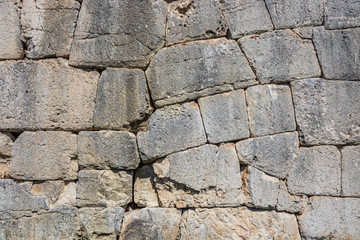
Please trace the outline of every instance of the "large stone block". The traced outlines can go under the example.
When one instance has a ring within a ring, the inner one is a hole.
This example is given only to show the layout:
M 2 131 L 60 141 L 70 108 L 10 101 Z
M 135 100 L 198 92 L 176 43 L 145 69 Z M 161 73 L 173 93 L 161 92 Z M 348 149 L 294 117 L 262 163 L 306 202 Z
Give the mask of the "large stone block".
M 341 150 L 342 156 L 342 194 L 345 196 L 360 196 L 360 147 L 359 145 L 357 146 L 349 146 L 345 147 Z
M 80 168 L 91 168 L 104 170 L 107 169 L 136 169 L 140 161 L 140 160 L 136 142 L 136 137 L 133 133 L 118 131 L 86 131 L 84 132 L 80 132 L 78 136 L 78 155 Z
M 78 163 L 75 158 L 77 154 L 77 136 L 69 132 L 53 131 L 44 132 L 41 131 L 37 132 L 23 132 L 16 140 L 13 147 L 10 165 L 10 176 L 15 179 L 28 180 L 55 180 L 59 179 L 68 180 L 72 180 L 77 179 Z
M 165 31 L 166 7 L 166 2 L 162 0 L 153 0 L 137 1 L 129 0 L 123 1 L 101 0 L 84 0 L 80 12 L 70 56 L 70 62 L 72 65 L 86 67 L 134 67 L 145 68 L 156 51 L 157 51 L 164 45 Z
M 307 79 L 292 82 L 292 86 L 293 100 L 295 108 L 296 121 L 299 126 L 300 130 L 301 141 L 307 145 L 330 144 L 335 144 L 360 143 L 360 89 L 360 82 L 348 81 L 332 81 L 320 79 Z
M 246 98 L 248 109 L 250 131 L 252 135 L 257 136 L 269 135 L 272 134 L 289 131 L 295 131 L 296 127 L 293 104 L 292 103 L 292 98 L 290 89 L 288 86 L 280 85 L 260 85 L 251 87 L 246 90 Z
M 0 106 L 1 110 L 0 117 L 0 127 L 3 131 L 7 129 L 14 130 L 67 129 L 82 129 L 91 128 L 93 124 L 92 118 L 95 105 L 96 92 L 99 73 L 95 71 L 76 69 L 68 66 L 67 61 L 63 59 L 51 59 L 39 61 L 19 61 L 15 62 L 11 61 L 0 62 Z
M 339 0 L 325 0 L 325 24 L 326 28 L 331 29 L 344 28 L 348 28 L 360 26 L 360 2 L 357 0 L 345 0 L 347 1 Z
M 197 41 L 165 48 L 161 49 L 151 62 L 146 72 L 151 92 L 152 98 L 157 106 L 161 106 L 193 99 L 216 92 L 229 91 L 234 83 L 239 82 L 245 82 L 254 80 L 255 76 L 252 71 L 250 66 L 235 41 L 221 38 L 220 39 Z
M 280 30 L 261 34 L 258 36 L 247 36 L 240 39 L 239 42 L 245 54 L 254 67 L 260 82 L 264 83 L 279 82 L 284 82 L 295 79 L 320 76 L 321 73 L 315 51 L 311 41 L 302 39 L 296 34 L 290 30 Z
M 156 192 L 154 180 L 155 174 L 152 167 L 150 165 L 146 165 L 142 167 L 137 169 L 135 174 L 134 193 L 134 202 L 140 207 L 157 207 L 159 206 L 157 193 Z
M 249 137 L 248 119 L 247 115 L 244 91 L 242 90 L 238 90 L 230 92 L 202 98 L 198 100 L 208 140 L 211 143 L 217 143 L 236 140 L 243 139 Z
M 152 111 L 144 71 L 137 69 L 123 69 L 107 68 L 101 75 L 98 86 L 95 110 L 94 115 L 94 122 L 95 128 L 106 129 L 129 129 L 135 126 L 140 122 L 146 118 Z
M 194 102 L 190 102 L 182 105 L 176 105 L 168 106 L 158 110 L 151 116 L 147 132 L 138 132 L 137 139 L 142 161 L 147 162 L 164 156 L 168 154 L 204 144 L 206 142 L 206 138 L 204 129 L 198 105 Z

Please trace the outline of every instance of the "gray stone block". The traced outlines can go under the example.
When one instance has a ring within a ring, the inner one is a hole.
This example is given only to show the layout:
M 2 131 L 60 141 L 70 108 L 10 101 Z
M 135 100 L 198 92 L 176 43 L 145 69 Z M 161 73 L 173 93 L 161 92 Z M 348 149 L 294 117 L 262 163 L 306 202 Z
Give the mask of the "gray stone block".
M 347 1 L 339 0 L 325 0 L 325 24 L 326 28 L 331 29 L 344 28 L 348 28 L 360 26 L 360 2 L 357 0 L 345 0 Z
M 135 174 L 134 193 L 134 202 L 140 207 L 159 207 L 158 198 L 156 191 L 155 186 L 154 180 L 155 174 L 152 167 L 150 165 L 146 165 L 142 167 L 137 169 Z
M 14 140 L 15 139 L 13 135 L 9 133 L 6 133 L 0 132 L 0 159 L 9 157 L 11 156 L 11 152 Z M 1 163 L 1 159 L 0 161 Z
M 280 180 L 280 187 L 278 191 L 278 196 L 277 203 L 276 207 L 277 211 L 284 211 L 292 213 L 302 213 L 308 201 L 308 197 L 306 196 L 296 196 L 290 195 L 286 186 L 284 182 Z
M 341 150 L 342 156 L 342 194 L 345 196 L 360 196 L 360 147 L 359 145 L 357 146 L 349 146 L 345 147 Z

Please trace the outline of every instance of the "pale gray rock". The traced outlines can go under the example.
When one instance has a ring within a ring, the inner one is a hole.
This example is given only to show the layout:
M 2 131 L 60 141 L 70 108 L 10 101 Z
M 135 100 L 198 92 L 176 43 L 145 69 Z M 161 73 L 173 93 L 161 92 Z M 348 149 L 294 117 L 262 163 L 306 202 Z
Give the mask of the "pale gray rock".
M 293 161 L 297 154 L 299 145 L 297 132 L 293 132 L 289 133 L 285 133 L 269 136 L 260 137 L 252 138 L 238 142 L 236 144 L 237 153 L 241 163 L 255 167 L 261 170 L 270 175 L 275 176 L 281 179 L 285 178 L 292 165 Z
M 78 151 L 79 165 L 81 169 L 99 169 L 103 170 L 110 169 L 136 169 L 140 163 L 140 159 L 136 142 L 136 137 L 133 133 L 118 131 L 85 131 L 78 134 Z
M 307 145 L 330 144 L 335 144 L 360 143 L 360 89 L 360 82 L 348 81 L 332 81 L 320 79 L 306 79 L 292 82 L 292 91 L 295 110 L 296 120 L 300 130 L 301 141 Z
M 134 193 L 134 202 L 140 207 L 157 207 L 159 206 L 157 193 L 156 192 L 154 180 L 155 174 L 152 167 L 148 165 L 146 165 L 142 167 L 137 169 L 135 174 Z
M 227 31 L 227 24 L 225 19 L 221 12 L 219 2 L 216 0 L 183 0 L 179 1 L 174 1 L 169 3 L 166 25 L 166 39 L 167 45 L 193 40 L 194 40 L 225 36 Z
M 300 27 L 292 29 L 292 31 L 293 31 L 302 38 L 307 39 L 312 39 L 313 37 L 313 30 L 314 28 L 310 26 L 306 27 Z
M 125 213 L 120 236 L 120 240 L 134 239 L 146 239 L 169 240 L 176 240 L 178 235 L 181 216 L 181 211 L 176 209 L 162 208 L 144 208 Z
M 261 34 L 258 36 L 247 36 L 242 38 L 238 41 L 247 57 L 254 68 L 261 83 L 284 82 L 295 79 L 300 79 L 304 78 L 320 76 L 321 72 L 313 45 L 311 41 L 302 39 L 296 34 L 290 30 L 280 30 Z
M 339 79 L 348 80 L 360 80 L 360 28 L 347 29 L 341 30 L 326 30 L 322 27 L 314 29 L 314 42 L 319 59 L 320 64 L 325 78 L 335 80 Z
M 304 239 L 360 239 L 360 199 L 352 198 L 317 197 L 312 197 L 303 214 L 298 217 L 300 230 Z
M 340 153 L 335 146 L 318 146 L 314 147 L 308 148 L 301 147 L 299 154 L 295 160 L 292 168 L 289 173 L 287 181 L 290 193 L 295 194 L 322 195 L 339 196 L 341 189 L 341 157 Z
M 235 41 L 221 38 L 220 39 L 196 41 L 164 48 L 159 51 L 151 62 L 146 72 L 147 77 L 152 98 L 158 106 L 171 104 L 175 102 L 190 100 L 216 92 L 229 91 L 228 87 L 224 89 L 219 87 L 233 84 L 237 82 L 246 82 L 256 79 L 248 62 Z
M 95 128 L 106 129 L 129 129 L 146 118 L 152 111 L 144 72 L 139 69 L 123 69 L 107 68 L 101 75 L 98 86 L 95 110 L 94 115 L 94 122 Z
M 92 128 L 93 124 L 92 118 L 95 105 L 96 92 L 99 73 L 95 71 L 76 69 L 68 66 L 67 61 L 63 59 L 48 59 L 50 60 L 32 61 L 8 61 L 0 62 L 0 107 L 1 111 L 0 116 L 0 128 L 3 130 L 9 129 L 16 130 L 67 129 L 81 129 Z
M 342 155 L 342 194 L 345 196 L 360 196 L 360 147 L 359 145 L 357 146 L 348 146 L 344 147 L 341 151 Z
M 132 201 L 132 183 L 133 173 L 130 171 L 122 171 L 100 170 L 81 170 L 78 174 L 77 197 L 77 206 L 82 207 L 112 207 L 125 206 Z
M 246 91 L 247 111 L 248 111 L 250 131 L 253 136 L 260 136 L 273 134 L 283 132 L 296 130 L 296 126 L 291 93 L 289 86 L 269 84 L 271 85 L 262 85 L 250 87 Z
M 10 165 L 10 176 L 15 179 L 28 180 L 57 180 L 61 179 L 66 180 L 73 180 L 77 179 L 78 163 L 76 159 L 77 149 L 77 136 L 71 132 L 53 131 L 40 131 L 36 132 L 23 132 L 16 140 L 13 147 Z
M 5 221 L 0 220 L 0 239 L 4 239 L 29 240 L 35 240 L 34 225 L 34 218 L 21 218 L 19 219 L 11 219 L 3 220 Z
M 348 28 L 360 26 L 360 2 L 357 0 L 345 0 L 347 1 L 339 0 L 325 0 L 325 25 L 327 29 Z
M 247 117 L 245 97 L 243 89 L 226 93 L 200 98 L 198 101 L 208 141 L 211 143 L 217 143 L 242 139 L 249 137 L 248 117 Z
M 0 158 L 6 158 L 11 156 L 11 152 L 14 140 L 15 139 L 13 135 L 9 133 L 6 133 L 0 132 Z M 1 159 L 0 161 L 1 163 Z
M 276 206 L 277 211 L 284 211 L 292 213 L 302 213 L 308 201 L 308 197 L 306 196 L 296 196 L 290 195 L 286 186 L 284 182 L 280 180 L 280 187 L 278 191 L 277 205 Z
M 156 51 L 157 51 L 164 45 L 166 12 L 166 2 L 162 0 L 150 0 L 140 1 L 127 0 L 123 1 L 101 0 L 85 0 L 82 4 L 76 29 L 73 44 L 71 49 L 70 60 L 71 65 L 85 67 L 134 67 L 145 68 Z
M 222 0 L 221 2 L 224 15 L 228 23 L 230 32 L 232 38 L 238 38 L 244 35 L 258 33 L 271 30 L 273 29 L 273 25 L 268 12 L 265 4 L 263 0 Z
M 176 105 L 168 106 L 157 110 L 151 115 L 147 132 L 139 132 L 137 136 L 138 145 L 141 156 L 141 160 L 146 163 L 174 152 L 201 145 L 206 142 L 206 138 L 204 129 L 198 105 L 194 102 L 190 102 L 182 105 Z

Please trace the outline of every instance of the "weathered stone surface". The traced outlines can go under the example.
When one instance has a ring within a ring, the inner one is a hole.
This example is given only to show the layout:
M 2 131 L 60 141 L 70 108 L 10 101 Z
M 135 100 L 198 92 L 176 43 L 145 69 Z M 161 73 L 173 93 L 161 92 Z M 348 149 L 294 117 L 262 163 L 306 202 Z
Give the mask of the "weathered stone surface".
M 229 25 L 230 34 L 232 38 L 237 38 L 244 35 L 252 34 L 274 29 L 270 17 L 263 0 L 224 0 L 219 2 L 223 3 L 222 4 L 222 9 L 225 17 Z
M 156 208 L 145 208 L 125 213 L 121 231 L 120 240 L 131 239 L 147 239 L 170 240 L 176 240 L 178 235 L 181 216 L 181 211 L 176 209 Z
M 21 59 L 23 56 L 23 49 L 21 41 L 20 26 L 20 17 L 19 10 L 15 4 L 15 1 L 9 0 L 1 0 L 0 3 L 0 60 L 9 59 Z
M 316 49 L 323 72 L 325 78 L 337 80 L 337 79 L 352 80 L 360 80 L 360 28 L 347 29 L 341 30 L 326 30 L 322 27 L 314 29 L 314 41 Z
M 236 140 L 243 139 L 249 137 L 248 119 L 246 109 L 244 90 L 238 90 L 230 92 L 202 98 L 198 100 L 208 140 L 211 143 L 217 143 Z
M 299 154 L 295 160 L 292 168 L 289 173 L 288 182 L 289 191 L 294 194 L 324 195 L 336 196 L 340 195 L 341 185 L 341 158 L 340 153 L 335 146 L 315 146 L 317 147 L 305 148 L 301 148 Z
M 123 69 L 107 68 L 101 75 L 101 76 L 98 86 L 95 110 L 94 115 L 94 124 L 96 128 L 107 129 L 128 129 L 132 127 L 131 125 L 141 121 L 149 115 L 152 111 L 144 71 L 137 69 Z
M 59 179 L 68 180 L 72 180 L 77 179 L 78 163 L 75 159 L 77 152 L 77 136 L 71 132 L 51 131 L 43 132 L 43 131 L 36 132 L 23 132 L 16 140 L 13 147 L 10 165 L 10 176 L 15 179 L 28 180 L 55 180 Z
M 251 87 L 246 90 L 246 98 L 248 109 L 250 132 L 255 136 L 260 136 L 283 132 L 296 130 L 296 126 L 290 88 L 288 86 L 280 85 L 260 85 Z
M 344 196 L 360 196 L 360 146 L 349 146 L 345 147 L 341 150 L 342 156 L 342 192 Z
M 92 168 L 104 170 L 107 169 L 136 169 L 140 162 L 140 160 L 136 142 L 136 137 L 133 133 L 118 131 L 85 131 L 78 134 L 78 155 L 80 168 Z
M 176 207 L 180 208 L 193 207 L 235 206 L 240 206 L 243 202 L 243 198 L 241 188 L 242 182 L 240 172 L 240 164 L 233 144 L 226 144 L 219 147 L 212 145 L 206 145 L 181 152 L 172 154 L 161 160 L 153 164 L 154 171 L 156 175 L 155 183 L 161 207 Z
M 257 168 L 269 174 L 277 177 L 282 179 L 285 178 L 292 165 L 294 159 L 298 151 L 299 144 L 298 139 L 298 135 L 295 131 L 291 133 L 285 133 L 269 136 L 253 138 L 238 142 L 236 145 L 237 152 L 241 163 L 249 165 Z
M 308 196 L 294 196 L 290 195 L 284 182 L 280 180 L 280 187 L 278 191 L 278 196 L 276 208 L 279 211 L 285 211 L 293 213 L 301 213 L 304 209 L 306 205 L 308 200 Z
M 51 59 L 40 61 L 8 61 L 0 62 L 0 99 L 0 128 L 4 130 L 8 129 L 17 130 L 24 130 L 55 129 L 59 128 L 64 129 L 84 129 L 92 127 L 92 118 L 95 105 L 96 91 L 99 74 L 97 71 L 82 70 L 69 67 L 66 60 L 62 59 Z
M 159 51 L 151 62 L 146 72 L 152 97 L 156 105 L 165 105 L 180 101 L 191 100 L 209 93 L 209 89 L 216 87 L 212 91 L 217 92 L 216 88 L 222 85 L 227 84 L 232 84 L 238 82 L 244 82 L 256 79 L 245 57 L 238 46 L 235 41 L 221 38 L 219 39 L 197 41 L 165 48 Z
M 82 235 L 83 239 L 90 240 L 94 239 L 109 240 L 117 240 L 116 235 L 120 232 L 121 224 L 122 219 L 124 214 L 124 209 L 119 207 L 112 208 L 81 208 L 79 211 L 80 223 L 81 221 Z
M 265 0 L 271 16 L 273 22 L 276 28 L 291 28 L 303 26 L 316 25 L 321 25 L 323 21 L 324 5 L 323 0 Z
M 11 152 L 13 144 L 14 138 L 14 137 L 12 134 L 8 133 L 4 133 L 0 132 L 0 158 L 6 158 L 11 156 Z M 1 163 L 1 159 L 0 161 Z
M 360 199 L 350 198 L 317 197 L 310 198 L 310 202 L 302 215 L 298 218 L 301 233 L 304 239 L 360 239 Z
M 134 193 L 134 202 L 140 207 L 157 207 L 159 206 L 157 194 L 155 189 L 155 185 L 154 180 L 155 174 L 152 167 L 148 165 L 146 165 L 142 167 L 137 169 L 135 174 Z
M 28 51 L 26 54 L 28 58 L 39 58 L 56 56 L 57 57 L 68 57 L 70 54 L 70 49 L 75 27 L 79 9 L 80 9 L 80 3 L 75 0 L 58 1 L 42 0 L 24 0 L 22 6 L 21 17 L 22 33 L 26 41 Z
M 244 207 L 239 208 L 225 208 L 203 209 L 190 209 L 183 214 L 180 229 L 180 240 L 191 239 L 195 240 L 206 239 L 289 239 L 300 239 L 296 217 L 286 213 L 278 213 L 274 211 L 256 211 L 250 210 Z
M 254 67 L 260 82 L 264 83 L 279 82 L 284 82 L 295 79 L 320 76 L 321 74 L 320 69 L 314 48 L 310 40 L 304 40 L 290 30 L 280 30 L 261 34 L 258 36 L 247 36 L 240 39 L 239 42 L 245 54 Z
M 295 109 L 296 120 L 300 130 L 301 141 L 306 144 L 335 144 L 360 143 L 360 90 L 360 82 L 342 81 L 332 81 L 320 79 L 307 79 L 292 82 L 292 88 L 293 98 Z
M 6 179 L 10 178 L 9 174 L 10 168 L 10 160 L 9 158 L 7 159 L 0 159 L 0 179 Z
M 166 2 L 162 0 L 148 0 L 139 2 L 130 0 L 123 1 L 99 0 L 85 0 L 82 5 L 75 33 L 75 39 L 71 49 L 70 62 L 73 65 L 87 67 L 122 67 L 124 66 L 145 68 L 156 51 L 157 51 L 164 45 L 165 31 L 166 7 Z
M 204 144 L 206 142 L 206 138 L 204 129 L 198 105 L 194 102 L 190 102 L 182 105 L 176 105 L 168 106 L 158 110 L 151 116 L 147 132 L 138 132 L 137 139 L 142 161 L 147 162 L 157 158 L 162 157 L 168 154 Z
M 325 3 L 325 24 L 326 28 L 330 29 L 345 28 L 355 27 L 360 26 L 360 2 L 356 0 L 345 0 L 347 1 L 339 0 L 326 0 Z
M 313 37 L 313 30 L 314 28 L 310 26 L 306 27 L 301 27 L 292 29 L 292 31 L 293 31 L 302 38 L 308 39 L 312 39 Z
M 81 170 L 78 174 L 77 197 L 77 206 L 82 207 L 112 207 L 125 206 L 132 201 L 132 181 L 133 173 L 130 171 L 122 171 L 100 170 Z
M 183 0 L 181 1 L 174 1 L 168 4 L 168 9 L 166 31 L 166 41 L 168 45 L 181 42 L 197 39 L 202 39 L 225 36 L 227 31 L 227 26 L 226 21 L 220 9 L 219 1 L 215 0 Z

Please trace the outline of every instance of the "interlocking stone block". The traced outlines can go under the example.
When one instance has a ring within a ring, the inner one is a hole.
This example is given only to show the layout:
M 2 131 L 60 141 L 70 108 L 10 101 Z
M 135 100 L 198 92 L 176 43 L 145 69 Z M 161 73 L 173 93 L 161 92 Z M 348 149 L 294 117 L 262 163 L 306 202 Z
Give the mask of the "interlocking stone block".
M 326 28 L 331 29 L 344 28 L 348 28 L 360 26 L 360 2 L 357 0 L 345 0 L 347 1 L 339 0 L 325 0 L 325 24 Z
M 11 156 L 11 152 L 14 140 L 14 136 L 12 134 L 8 133 L 6 133 L 0 132 L 0 158 L 6 158 Z
M 341 150 L 342 156 L 342 192 L 344 196 L 360 196 L 360 147 L 359 145 L 357 146 L 349 146 L 345 147 Z
M 154 180 L 155 174 L 152 167 L 148 165 L 146 165 L 142 167 L 137 169 L 135 174 L 134 193 L 134 202 L 140 207 L 157 207 L 159 206 L 157 193 L 156 192 Z

